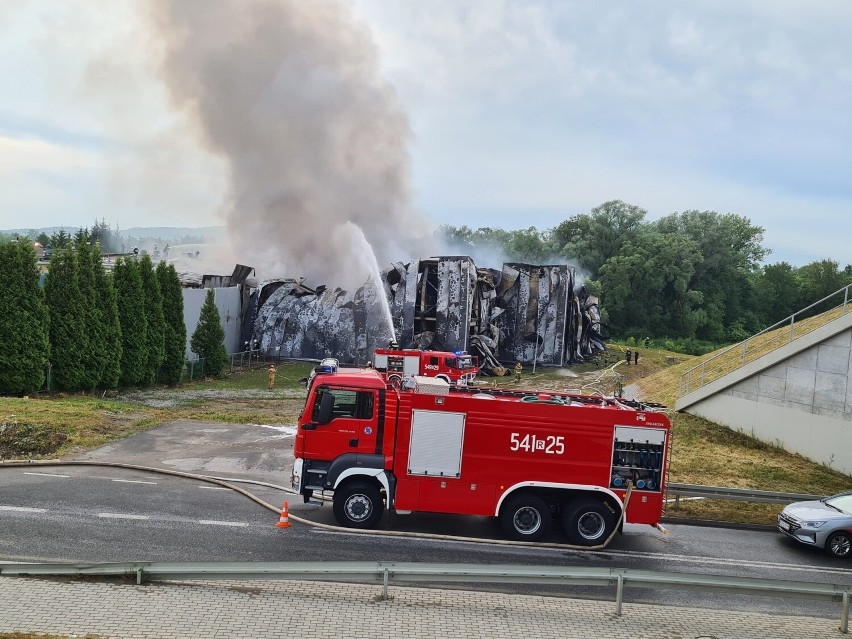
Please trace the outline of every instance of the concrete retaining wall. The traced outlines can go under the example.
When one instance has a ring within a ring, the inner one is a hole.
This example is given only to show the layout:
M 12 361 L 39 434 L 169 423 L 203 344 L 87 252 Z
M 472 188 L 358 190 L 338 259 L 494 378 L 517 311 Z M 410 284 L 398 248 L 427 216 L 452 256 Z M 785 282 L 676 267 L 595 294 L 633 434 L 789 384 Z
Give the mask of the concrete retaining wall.
M 800 454 L 852 476 L 852 327 L 852 313 L 841 318 L 750 365 L 710 385 L 700 393 L 702 397 L 690 401 L 688 396 L 679 401 L 678 409 L 707 419 Z

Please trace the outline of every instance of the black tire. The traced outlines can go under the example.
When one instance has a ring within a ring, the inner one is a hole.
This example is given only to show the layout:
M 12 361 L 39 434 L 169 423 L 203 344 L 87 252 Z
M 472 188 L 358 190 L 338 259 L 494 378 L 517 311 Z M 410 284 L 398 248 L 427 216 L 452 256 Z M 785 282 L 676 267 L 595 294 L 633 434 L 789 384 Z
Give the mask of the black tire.
M 506 537 L 513 540 L 524 541 L 538 541 L 545 537 L 550 530 L 552 522 L 552 516 L 546 501 L 533 494 L 521 494 L 509 498 L 501 509 L 499 517 L 501 526 Z
M 837 531 L 830 534 L 827 539 L 825 547 L 827 553 L 835 557 L 842 558 L 847 558 L 852 556 L 852 538 L 847 532 Z
M 333 510 L 336 519 L 340 525 L 351 528 L 366 529 L 375 527 L 384 512 L 384 504 L 379 489 L 373 484 L 363 481 L 350 481 L 334 491 Z
M 566 503 L 562 510 L 562 526 L 572 545 L 591 546 L 602 544 L 611 534 L 617 520 L 615 513 L 606 505 L 598 500 L 590 498 L 584 498 L 579 500 Z

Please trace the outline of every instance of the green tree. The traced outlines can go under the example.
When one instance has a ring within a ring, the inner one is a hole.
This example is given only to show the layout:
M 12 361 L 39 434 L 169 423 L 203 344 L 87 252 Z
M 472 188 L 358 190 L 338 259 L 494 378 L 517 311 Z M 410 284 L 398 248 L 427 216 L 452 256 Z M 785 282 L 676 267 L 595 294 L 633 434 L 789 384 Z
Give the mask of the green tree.
M 638 206 L 627 204 L 619 200 L 612 200 L 595 207 L 588 216 L 579 216 L 562 223 L 553 234 L 557 242 L 563 242 L 561 249 L 563 257 L 576 259 L 582 267 L 590 271 L 593 279 L 597 278 L 600 268 L 611 258 L 619 254 L 623 246 L 630 244 L 642 228 L 647 212 Z
M 148 356 L 146 362 L 146 378 L 145 382 L 149 384 L 155 382 L 157 374 L 165 358 L 165 325 L 163 306 L 163 299 L 158 278 L 153 266 L 150 256 L 146 254 L 138 262 L 142 280 L 147 328 Z
M 30 241 L 0 243 L 0 273 L 2 277 L 0 288 L 0 307 L 3 311 L 0 321 L 0 393 L 5 394 L 21 395 L 39 390 L 45 384 L 45 371 L 49 361 L 50 348 L 49 337 L 49 317 L 43 291 L 39 285 L 39 273 L 36 266 L 36 254 Z
M 114 282 L 117 295 L 118 314 L 121 332 L 121 370 L 120 383 L 127 385 L 141 385 L 147 382 L 148 343 L 146 314 L 141 272 L 138 264 L 134 258 L 118 259 L 113 274 Z
M 467 226 L 456 227 L 449 225 L 441 225 L 437 232 L 438 237 L 447 245 L 450 253 L 471 256 L 475 262 L 481 262 L 490 266 L 496 266 L 495 261 L 508 261 L 539 264 L 555 255 L 557 251 L 552 242 L 550 231 L 540 231 L 535 227 L 510 231 L 489 227 L 481 227 L 475 230 Z
M 165 326 L 165 357 L 160 369 L 160 379 L 167 384 L 174 385 L 180 382 L 185 361 L 186 341 L 186 327 L 184 321 L 184 311 L 182 287 L 174 266 L 161 260 L 156 269 L 156 273 L 162 295 L 162 303 Z
M 86 333 L 91 327 L 87 325 L 86 303 L 81 292 L 77 252 L 70 248 L 54 250 L 48 266 L 49 271 L 45 283 L 45 295 L 50 314 L 50 339 L 53 368 L 53 378 L 58 387 L 72 392 L 88 388 L 88 378 L 86 374 L 85 356 L 88 342 Z
M 216 377 L 220 375 L 228 358 L 224 343 L 225 334 L 221 322 L 221 318 L 215 302 L 215 294 L 213 289 L 208 289 L 205 300 L 200 312 L 199 322 L 190 340 L 191 350 L 197 355 L 204 360 L 204 366 L 205 374 Z
M 116 253 L 120 252 L 121 243 L 116 231 L 112 230 L 103 218 L 99 223 L 96 219 L 89 233 L 92 243 L 99 244 L 102 252 L 107 253 Z
M 99 382 L 99 386 L 106 388 L 117 388 L 121 376 L 122 346 L 122 337 L 121 326 L 119 318 L 117 296 L 112 276 L 107 274 L 100 259 L 99 251 L 94 251 L 98 259 L 94 269 L 95 286 L 97 301 L 102 311 L 101 324 L 101 338 L 103 343 L 104 353 L 103 365 Z
M 788 317 L 800 309 L 799 302 L 802 298 L 799 281 L 796 276 L 796 269 L 787 262 L 781 262 L 764 266 L 753 275 L 751 309 L 758 318 L 758 330 L 772 325 Z
M 68 248 L 71 244 L 73 239 L 63 228 L 51 235 L 50 242 L 54 250 Z
M 81 230 L 75 238 L 75 247 L 77 258 L 78 279 L 82 306 L 81 320 L 85 328 L 80 346 L 80 352 L 82 369 L 80 384 L 80 389 L 89 390 L 96 388 L 100 382 L 106 357 L 104 341 L 103 312 L 96 289 L 95 266 L 100 264 L 100 253 L 88 243 L 88 234 Z
M 634 237 L 632 242 L 623 246 L 619 254 L 609 259 L 601 268 L 601 304 L 606 308 L 610 328 L 616 335 L 643 334 L 648 335 L 667 334 L 676 336 L 691 337 L 706 318 L 700 307 L 702 295 L 688 287 L 700 256 L 694 242 L 688 238 L 674 233 L 664 234 L 646 228 Z
M 796 275 L 800 289 L 799 310 L 813 304 L 839 290 L 849 283 L 844 272 L 839 270 L 839 263 L 830 259 L 819 260 L 798 268 Z M 833 306 L 837 306 L 840 300 L 833 299 L 812 309 L 814 314 L 826 311 Z
M 702 259 L 695 263 L 695 270 L 689 285 L 690 289 L 701 293 L 703 300 L 702 307 L 708 319 L 699 328 L 696 337 L 721 343 L 726 340 L 726 327 L 742 319 L 751 304 L 751 287 L 752 275 L 768 252 L 762 245 L 764 228 L 752 225 L 748 218 L 733 214 L 720 214 L 716 212 L 691 210 L 680 213 L 676 213 L 658 220 L 655 226 L 662 233 L 679 234 L 691 239 L 697 247 Z

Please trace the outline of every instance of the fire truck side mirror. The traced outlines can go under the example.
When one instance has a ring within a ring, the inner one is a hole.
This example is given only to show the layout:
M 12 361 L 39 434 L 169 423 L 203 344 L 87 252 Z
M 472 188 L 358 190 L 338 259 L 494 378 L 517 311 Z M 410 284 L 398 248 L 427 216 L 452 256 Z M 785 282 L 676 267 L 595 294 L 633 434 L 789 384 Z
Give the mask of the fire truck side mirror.
M 318 410 L 314 411 L 315 422 L 318 424 L 326 424 L 333 420 L 333 412 L 335 400 L 335 396 L 331 392 L 319 391 L 319 397 Z

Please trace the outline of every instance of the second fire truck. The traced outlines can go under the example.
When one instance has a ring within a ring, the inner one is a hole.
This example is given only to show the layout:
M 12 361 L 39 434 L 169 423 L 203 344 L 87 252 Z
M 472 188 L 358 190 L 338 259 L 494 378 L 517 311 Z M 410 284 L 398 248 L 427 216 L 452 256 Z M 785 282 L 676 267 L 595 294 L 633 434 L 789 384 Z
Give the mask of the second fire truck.
M 376 349 L 374 357 L 374 368 L 390 381 L 408 376 L 416 375 L 439 378 L 450 384 L 466 385 L 472 383 L 479 371 L 477 358 L 465 352 L 425 351 L 406 349 Z

